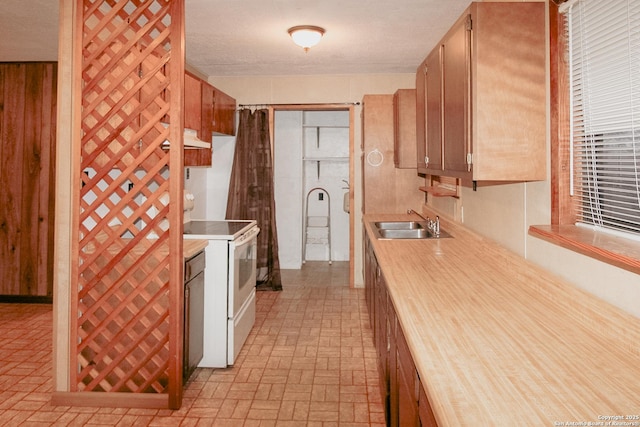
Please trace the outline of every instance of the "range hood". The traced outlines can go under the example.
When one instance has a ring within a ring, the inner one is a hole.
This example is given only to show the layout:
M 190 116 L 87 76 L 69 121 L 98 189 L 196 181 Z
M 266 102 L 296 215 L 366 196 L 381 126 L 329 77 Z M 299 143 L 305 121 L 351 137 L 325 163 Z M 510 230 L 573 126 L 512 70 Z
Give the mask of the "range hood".
M 208 142 L 201 140 L 197 137 L 197 131 L 192 129 L 184 128 L 184 148 L 211 148 L 211 142 Z
M 185 128 L 183 136 L 184 148 L 188 149 L 191 148 L 211 148 L 211 142 L 207 142 L 202 140 L 197 137 L 197 131 L 193 129 Z M 164 148 L 168 148 L 170 144 L 170 140 L 165 140 L 163 144 Z M 168 123 L 161 123 L 165 128 L 168 127 Z

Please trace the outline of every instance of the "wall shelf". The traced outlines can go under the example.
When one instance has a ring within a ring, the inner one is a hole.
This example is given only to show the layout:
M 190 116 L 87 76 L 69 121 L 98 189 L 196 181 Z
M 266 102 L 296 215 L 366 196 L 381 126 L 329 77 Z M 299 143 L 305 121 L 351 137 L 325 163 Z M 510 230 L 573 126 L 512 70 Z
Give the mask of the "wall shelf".
M 458 180 L 459 179 L 448 177 L 430 176 L 427 181 L 431 185 L 419 187 L 419 190 L 430 194 L 434 197 L 447 197 L 460 198 L 460 186 Z

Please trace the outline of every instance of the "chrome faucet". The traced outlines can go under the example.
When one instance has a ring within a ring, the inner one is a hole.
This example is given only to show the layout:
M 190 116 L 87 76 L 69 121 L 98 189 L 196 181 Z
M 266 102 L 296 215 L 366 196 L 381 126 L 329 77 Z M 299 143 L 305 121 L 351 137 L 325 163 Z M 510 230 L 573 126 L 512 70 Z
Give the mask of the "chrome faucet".
M 440 235 L 440 220 L 438 215 L 436 215 L 435 220 L 433 220 L 428 217 L 426 218 L 414 210 L 412 209 L 408 209 L 406 214 L 412 214 L 412 213 L 417 215 L 421 218 L 427 223 L 427 227 L 430 231 L 434 233 L 435 237 Z
M 425 221 L 428 221 L 428 218 L 426 218 L 414 210 L 412 209 L 408 209 L 407 212 L 407 214 L 412 214 L 412 213 L 417 215 Z

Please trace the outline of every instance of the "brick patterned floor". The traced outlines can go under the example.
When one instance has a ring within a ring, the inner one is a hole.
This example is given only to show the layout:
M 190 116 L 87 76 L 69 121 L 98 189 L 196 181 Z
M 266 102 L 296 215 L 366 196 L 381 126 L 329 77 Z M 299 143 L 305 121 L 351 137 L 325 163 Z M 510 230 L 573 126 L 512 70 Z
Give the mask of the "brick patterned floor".
M 283 292 L 259 292 L 257 300 L 257 321 L 234 366 L 226 369 L 197 369 L 185 389 L 182 408 L 176 411 L 164 410 L 76 407 L 55 407 L 50 404 L 51 381 L 52 311 L 49 305 L 0 304 L 0 426 L 239 426 L 384 426 L 384 415 L 379 391 L 375 352 L 362 289 L 349 289 L 348 284 L 348 263 L 328 263 L 311 262 L 301 270 L 283 270 Z

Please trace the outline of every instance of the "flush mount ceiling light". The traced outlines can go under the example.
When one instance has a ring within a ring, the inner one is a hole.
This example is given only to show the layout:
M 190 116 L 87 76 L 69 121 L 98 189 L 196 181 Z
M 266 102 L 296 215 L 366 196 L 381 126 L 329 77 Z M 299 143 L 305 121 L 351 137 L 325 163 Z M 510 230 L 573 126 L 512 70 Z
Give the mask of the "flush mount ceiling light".
M 307 53 L 309 49 L 317 44 L 325 33 L 324 29 L 317 26 L 303 25 L 289 28 L 288 32 L 295 44 L 302 47 Z

